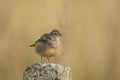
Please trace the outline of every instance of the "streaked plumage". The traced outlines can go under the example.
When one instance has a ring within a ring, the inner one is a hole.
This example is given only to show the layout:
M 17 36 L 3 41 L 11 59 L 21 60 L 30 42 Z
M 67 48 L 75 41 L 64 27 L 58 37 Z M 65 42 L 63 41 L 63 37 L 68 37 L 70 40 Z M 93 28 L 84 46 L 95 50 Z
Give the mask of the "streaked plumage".
M 47 57 L 48 61 L 50 56 L 51 57 L 58 55 L 60 50 L 60 46 L 61 42 L 60 39 L 62 35 L 58 30 L 55 29 L 53 30 L 49 33 L 44 34 L 39 38 L 41 39 L 39 39 L 35 42 L 36 43 L 29 46 L 33 47 L 34 45 L 35 49 L 35 52 L 41 56 L 41 60 L 43 56 L 44 57 Z

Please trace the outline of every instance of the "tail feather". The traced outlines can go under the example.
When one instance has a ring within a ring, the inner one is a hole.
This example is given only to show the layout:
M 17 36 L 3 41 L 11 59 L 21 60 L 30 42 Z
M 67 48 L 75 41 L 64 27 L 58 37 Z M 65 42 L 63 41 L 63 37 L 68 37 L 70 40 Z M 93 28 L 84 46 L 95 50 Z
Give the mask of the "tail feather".
M 32 44 L 31 46 L 30 44 L 30 47 L 34 47 L 35 45 L 36 44 Z

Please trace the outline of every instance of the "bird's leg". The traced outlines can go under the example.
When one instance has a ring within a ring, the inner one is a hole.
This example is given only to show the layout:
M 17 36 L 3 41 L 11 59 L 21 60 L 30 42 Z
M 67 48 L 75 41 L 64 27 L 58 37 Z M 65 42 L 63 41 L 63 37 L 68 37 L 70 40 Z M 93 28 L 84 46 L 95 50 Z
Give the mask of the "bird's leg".
M 53 58 L 54 64 L 56 60 L 56 59 L 55 55 Z
M 50 63 L 50 60 L 48 56 L 47 58 L 49 63 Z
M 43 57 L 41 55 L 41 63 L 44 62 L 42 61 Z

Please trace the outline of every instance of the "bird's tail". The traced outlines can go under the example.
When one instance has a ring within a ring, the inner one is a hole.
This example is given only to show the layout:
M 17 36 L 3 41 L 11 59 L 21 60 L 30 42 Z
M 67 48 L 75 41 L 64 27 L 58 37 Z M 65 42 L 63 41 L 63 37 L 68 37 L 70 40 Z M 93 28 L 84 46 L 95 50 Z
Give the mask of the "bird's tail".
M 30 47 L 34 47 L 35 45 L 36 44 L 32 44 L 31 46 L 30 44 Z

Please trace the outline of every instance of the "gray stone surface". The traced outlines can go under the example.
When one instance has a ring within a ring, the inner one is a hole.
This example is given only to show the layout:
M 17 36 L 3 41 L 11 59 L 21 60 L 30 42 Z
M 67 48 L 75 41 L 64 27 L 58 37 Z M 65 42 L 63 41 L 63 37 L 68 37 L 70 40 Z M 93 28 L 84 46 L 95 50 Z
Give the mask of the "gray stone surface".
M 36 64 L 32 64 L 32 65 L 27 67 L 23 75 L 23 80 L 71 80 L 71 76 L 72 72 L 71 74 L 71 68 L 69 67 L 65 67 L 61 65 L 57 64 L 49 63 L 34 63 Z

